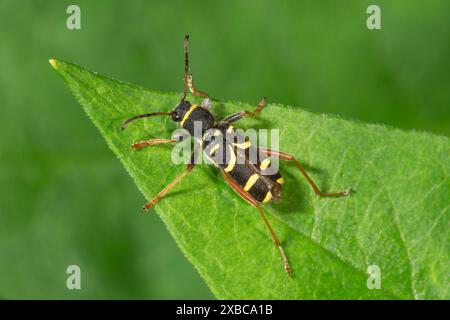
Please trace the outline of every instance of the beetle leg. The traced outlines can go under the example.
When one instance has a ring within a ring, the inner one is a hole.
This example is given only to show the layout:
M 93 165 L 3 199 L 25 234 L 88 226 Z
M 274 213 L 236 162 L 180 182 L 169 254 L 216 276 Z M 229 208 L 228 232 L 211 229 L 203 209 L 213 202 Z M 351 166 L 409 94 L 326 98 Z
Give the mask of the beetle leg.
M 284 251 L 280 241 L 274 231 L 263 210 L 257 201 L 238 184 L 223 170 L 221 170 L 228 184 L 235 190 L 237 194 L 250 204 L 255 207 L 256 207 L 263 219 L 270 232 L 275 244 L 277 247 L 283 260 L 285 272 L 286 271 L 290 277 L 292 277 L 292 271 L 287 257 Z
M 188 87 L 190 89 L 189 90 L 193 95 L 203 97 L 208 97 L 209 99 L 209 95 L 201 91 L 196 89 L 194 85 L 193 78 L 191 74 L 189 74 L 189 37 L 187 34 L 184 39 L 184 87 L 183 96 L 181 100 L 182 102 L 186 98 L 187 92 Z
M 257 116 L 265 106 L 265 102 L 266 98 L 264 97 L 263 97 L 258 104 L 254 111 L 241 111 L 237 113 L 231 115 L 227 117 L 222 121 L 226 122 L 231 123 L 235 122 L 248 115 L 253 116 Z
M 293 161 L 298 168 L 311 186 L 317 195 L 323 197 L 339 197 L 346 196 L 350 195 L 353 191 L 351 188 L 340 192 L 325 193 L 320 190 L 297 159 L 293 156 L 289 154 L 279 151 L 269 149 L 259 148 L 260 151 L 264 153 L 268 156 L 273 156 L 277 157 L 282 160 L 289 161 Z
M 197 89 L 196 89 L 194 84 L 193 77 L 190 73 L 187 78 L 187 83 L 189 90 L 193 95 L 201 97 L 210 98 L 210 97 L 208 94 Z
M 158 144 L 169 143 L 174 142 L 178 142 L 178 140 L 172 139 L 150 139 L 152 140 L 141 141 L 133 143 L 131 146 L 132 149 L 137 150 L 142 149 L 142 148 Z
M 188 164 L 185 170 L 182 174 L 178 176 L 169 184 L 162 190 L 150 201 L 145 205 L 143 206 L 143 210 L 146 211 L 151 208 L 162 198 L 179 182 L 190 172 L 191 172 L 194 166 L 193 162 L 192 164 Z
M 199 145 L 196 145 L 194 151 L 191 155 L 191 157 L 189 163 L 185 169 L 183 173 L 178 176 L 162 190 L 150 201 L 145 205 L 143 206 L 143 210 L 146 211 L 151 208 L 162 198 L 179 182 L 189 173 L 191 172 L 194 167 L 196 162 L 197 162 L 198 152 Z
M 201 103 L 201 107 L 208 109 L 212 108 L 211 107 L 211 101 L 209 97 L 206 97 Z

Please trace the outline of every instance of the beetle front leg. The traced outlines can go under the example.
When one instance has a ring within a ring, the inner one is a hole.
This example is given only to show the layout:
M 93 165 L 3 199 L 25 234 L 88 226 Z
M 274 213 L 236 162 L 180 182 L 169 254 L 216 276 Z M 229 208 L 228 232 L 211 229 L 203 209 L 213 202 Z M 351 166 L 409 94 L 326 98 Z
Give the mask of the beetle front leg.
M 157 202 L 161 199 L 177 184 L 189 173 L 191 172 L 195 165 L 195 164 L 191 163 L 187 165 L 187 166 L 183 173 L 178 176 L 161 191 L 156 195 L 153 199 L 143 206 L 143 210 L 146 211 L 153 207 Z
M 178 140 L 174 139 L 150 139 L 152 140 L 148 140 L 136 142 L 131 145 L 131 148 L 135 150 L 137 150 L 150 146 L 158 144 L 169 143 L 174 142 L 178 142 Z
M 200 97 L 210 98 L 210 96 L 208 94 L 197 89 L 194 84 L 193 77 L 190 73 L 187 78 L 187 82 L 189 90 L 193 95 Z
M 237 121 L 248 115 L 253 116 L 257 116 L 265 106 L 265 102 L 266 98 L 264 97 L 263 97 L 258 104 L 254 111 L 241 111 L 237 113 L 231 115 L 225 118 L 223 121 L 224 122 L 232 123 Z

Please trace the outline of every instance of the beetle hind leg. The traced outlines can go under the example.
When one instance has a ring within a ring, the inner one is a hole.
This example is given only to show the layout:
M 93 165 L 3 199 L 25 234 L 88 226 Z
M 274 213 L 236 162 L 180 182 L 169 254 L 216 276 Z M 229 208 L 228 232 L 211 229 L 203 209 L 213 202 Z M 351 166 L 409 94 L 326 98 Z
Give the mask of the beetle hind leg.
M 314 182 L 301 164 L 295 157 L 289 154 L 279 151 L 268 149 L 261 148 L 259 149 L 268 156 L 272 156 L 279 157 L 279 159 L 287 161 L 293 161 L 297 167 L 301 172 L 313 189 L 316 194 L 321 197 L 342 197 L 350 195 L 354 191 L 350 188 L 342 191 L 326 193 L 321 191 Z
M 266 225 L 269 230 L 274 242 L 278 249 L 282 258 L 285 272 L 292 278 L 292 270 L 289 263 L 287 256 L 284 251 L 281 242 L 277 236 L 266 216 L 263 210 L 257 201 L 238 184 L 222 169 L 222 174 L 223 174 L 227 182 L 236 192 L 241 197 L 246 201 L 257 209 L 264 221 Z

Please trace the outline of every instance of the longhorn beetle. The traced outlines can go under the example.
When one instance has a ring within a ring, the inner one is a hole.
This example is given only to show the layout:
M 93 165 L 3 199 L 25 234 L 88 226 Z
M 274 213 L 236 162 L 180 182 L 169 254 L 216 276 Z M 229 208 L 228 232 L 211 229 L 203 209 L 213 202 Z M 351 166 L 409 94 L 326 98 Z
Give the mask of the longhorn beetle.
M 246 116 L 257 116 L 265 105 L 265 97 L 260 101 L 254 111 L 241 111 L 227 117 L 221 121 L 217 122 L 209 110 L 210 102 L 209 95 L 195 88 L 192 76 L 189 72 L 188 41 L 189 37 L 187 34 L 184 39 L 184 91 L 180 102 L 173 111 L 148 113 L 135 116 L 124 121 L 121 127 L 122 131 L 130 122 L 141 118 L 164 115 L 169 117 L 194 136 L 194 122 L 200 122 L 202 133 L 200 144 L 204 153 L 209 158 L 218 149 L 220 142 L 226 151 L 225 161 L 213 163 L 218 167 L 226 181 L 238 195 L 258 210 L 268 228 L 273 239 L 281 255 L 284 265 L 284 270 L 292 277 L 292 272 L 286 255 L 279 239 L 275 233 L 264 212 L 261 205 L 270 201 L 279 199 L 281 195 L 281 187 L 284 181 L 277 169 L 276 174 L 265 175 L 265 170 L 270 164 L 269 157 L 274 156 L 282 160 L 291 161 L 296 165 L 318 196 L 325 197 L 335 197 L 346 196 L 351 193 L 351 189 L 339 192 L 325 193 L 320 190 L 297 159 L 292 155 L 279 151 L 253 146 L 249 141 L 239 144 L 228 141 L 224 137 L 235 130 L 231 124 Z M 149 210 L 195 167 L 195 152 L 194 150 L 189 163 L 182 174 L 178 176 L 144 206 L 143 210 Z M 145 141 L 140 141 L 132 144 L 132 149 L 137 150 L 150 146 L 158 144 L 178 142 L 178 139 L 152 139 Z M 194 96 L 203 97 L 204 99 L 201 105 L 191 104 L 186 98 L 188 88 Z M 258 155 L 256 163 L 251 163 L 247 160 L 249 148 L 256 148 Z M 211 129 L 216 130 L 214 134 L 218 139 L 206 138 L 207 132 Z

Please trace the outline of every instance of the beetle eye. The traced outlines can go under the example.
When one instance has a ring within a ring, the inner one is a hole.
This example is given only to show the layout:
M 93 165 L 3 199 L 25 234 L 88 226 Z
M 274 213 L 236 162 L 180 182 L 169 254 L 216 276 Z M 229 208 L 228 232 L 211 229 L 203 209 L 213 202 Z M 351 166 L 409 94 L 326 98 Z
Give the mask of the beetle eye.
M 172 120 L 177 122 L 181 119 L 180 118 L 177 111 L 174 111 L 172 114 Z

